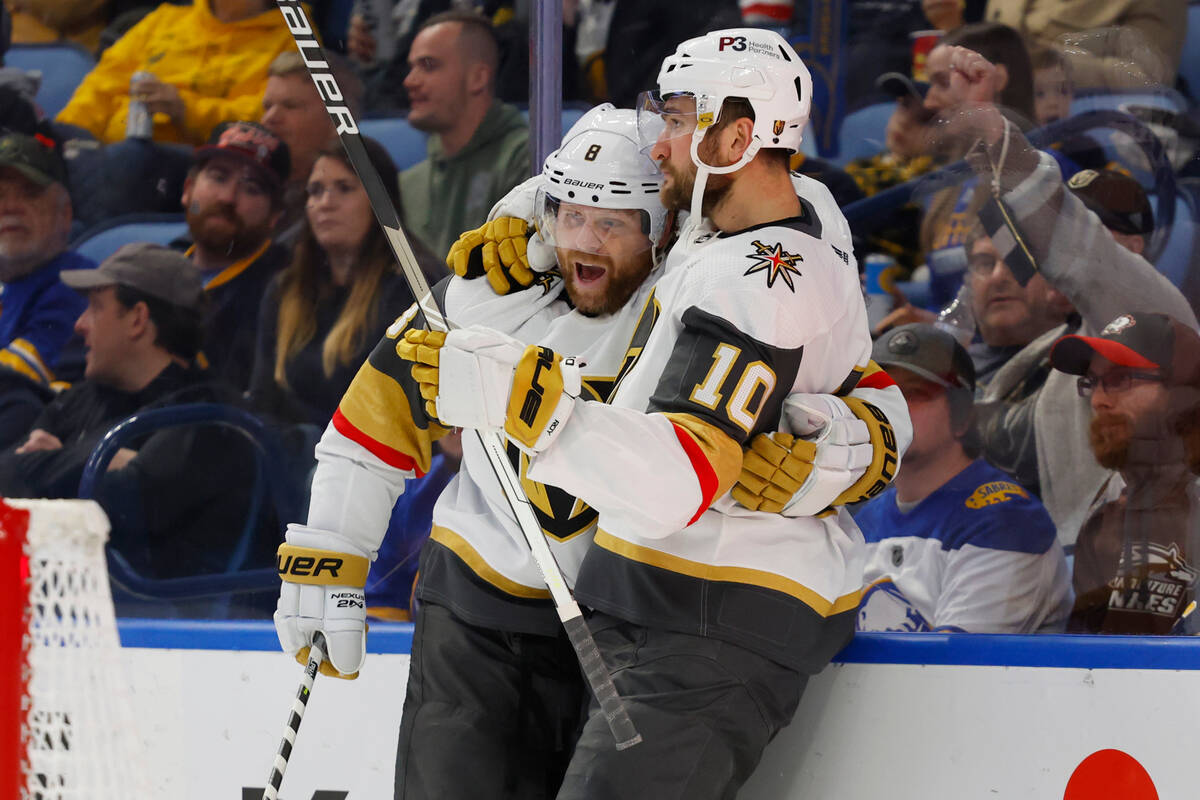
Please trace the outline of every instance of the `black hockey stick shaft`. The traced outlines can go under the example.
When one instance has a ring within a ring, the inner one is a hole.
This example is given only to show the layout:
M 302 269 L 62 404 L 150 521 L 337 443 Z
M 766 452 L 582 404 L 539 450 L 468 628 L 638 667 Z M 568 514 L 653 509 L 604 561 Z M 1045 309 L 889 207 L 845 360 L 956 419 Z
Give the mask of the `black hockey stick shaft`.
M 443 310 L 432 293 L 408 242 L 381 178 L 369 160 L 357 126 L 315 34 L 315 29 L 299 0 L 276 0 L 350 161 L 364 187 L 377 220 L 382 227 L 409 287 L 417 301 L 420 315 L 425 325 L 433 330 L 447 330 L 449 326 Z M 541 527 L 507 454 L 505 440 L 500 433 L 477 431 L 477 435 L 551 594 L 557 612 L 572 643 L 584 674 L 610 726 L 618 749 L 625 749 L 641 741 L 608 672 L 595 642 L 542 533 Z
M 261 800 L 276 800 L 307 705 L 316 675 L 324 658 L 325 650 L 325 638 L 318 631 L 310 648 L 309 659 L 304 671 L 302 680 L 292 706 L 282 739 Z

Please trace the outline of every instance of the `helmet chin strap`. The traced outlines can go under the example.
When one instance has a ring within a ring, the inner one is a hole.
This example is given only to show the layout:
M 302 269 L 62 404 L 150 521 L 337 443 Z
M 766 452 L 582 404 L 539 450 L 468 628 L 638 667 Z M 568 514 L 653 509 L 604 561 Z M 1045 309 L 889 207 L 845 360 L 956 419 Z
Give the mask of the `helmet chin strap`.
M 691 158 L 697 169 L 695 177 L 690 209 L 690 213 L 695 220 L 702 220 L 702 210 L 703 198 L 708 176 L 712 174 L 726 174 L 739 170 L 755 157 L 761 146 L 761 140 L 755 137 L 736 163 L 720 167 L 709 165 L 703 161 L 698 152 L 699 144 L 707 131 L 697 131 L 693 133 L 690 149 Z

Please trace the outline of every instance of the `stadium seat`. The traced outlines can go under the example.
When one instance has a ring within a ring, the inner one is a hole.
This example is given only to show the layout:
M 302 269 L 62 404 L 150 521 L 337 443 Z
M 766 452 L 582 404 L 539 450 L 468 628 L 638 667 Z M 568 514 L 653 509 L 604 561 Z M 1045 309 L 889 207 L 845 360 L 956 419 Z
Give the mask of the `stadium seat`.
M 426 134 L 411 127 L 404 117 L 393 117 L 391 118 L 370 118 L 361 120 L 358 125 L 361 133 L 377 140 L 382 144 L 392 158 L 399 170 L 405 170 L 426 158 Z M 582 116 L 586 108 L 566 107 L 561 111 L 561 131 L 564 135 L 576 121 Z M 523 109 L 522 112 L 528 120 L 528 109 Z
M 887 122 L 895 108 L 895 102 L 885 102 L 864 107 L 848 114 L 842 121 L 838 136 L 838 152 L 833 162 L 841 166 L 857 158 L 873 155 L 885 150 L 885 134 Z
M 84 47 L 71 43 L 13 45 L 4 55 L 5 66 L 41 73 L 41 84 L 35 99 L 49 119 L 55 117 L 67 103 L 79 84 L 95 65 L 95 59 Z
M 416 164 L 426 157 L 426 135 L 410 126 L 406 118 L 390 118 L 364 119 L 357 124 L 361 133 L 379 141 L 394 161 L 398 170 L 402 171 Z
M 73 244 L 73 249 L 98 263 L 113 253 L 124 244 L 136 242 L 151 242 L 165 245 L 187 233 L 187 224 L 182 214 L 139 214 L 117 217 L 99 224 L 84 232 Z
M 118 602 L 181 601 L 178 610 L 202 611 L 205 616 L 227 617 L 233 595 L 253 610 L 262 604 L 263 598 L 241 593 L 260 592 L 267 583 L 266 601 L 272 601 L 279 582 L 270 583 L 263 571 L 248 562 L 261 547 L 265 521 L 272 519 L 280 523 L 299 518 L 305 504 L 307 488 L 298 472 L 301 466 L 289 454 L 281 435 L 245 409 L 217 403 L 189 403 L 140 411 L 115 424 L 93 449 L 85 465 L 78 492 L 80 498 L 94 498 L 98 481 L 119 449 L 160 429 L 189 425 L 218 425 L 238 431 L 251 445 L 256 477 L 244 525 L 226 560 L 225 576 L 232 577 L 240 573 L 245 579 L 222 583 L 215 574 L 166 579 L 147 578 L 136 573 L 121 554 L 110 549 L 109 559 L 112 570 L 114 597 Z M 279 469 L 280 465 L 292 465 L 293 469 Z
M 1173 89 L 1164 89 L 1157 91 L 1135 92 L 1100 92 L 1077 95 L 1072 101 L 1071 110 L 1073 116 L 1092 110 L 1123 110 L 1130 106 L 1141 106 L 1153 108 L 1161 108 L 1177 112 L 1187 111 L 1187 100 Z

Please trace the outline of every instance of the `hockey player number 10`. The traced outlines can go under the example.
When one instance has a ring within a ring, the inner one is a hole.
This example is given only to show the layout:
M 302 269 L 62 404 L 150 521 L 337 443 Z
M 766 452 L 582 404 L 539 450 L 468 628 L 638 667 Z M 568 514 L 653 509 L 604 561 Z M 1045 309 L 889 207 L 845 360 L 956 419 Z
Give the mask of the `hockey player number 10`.
M 729 397 L 725 410 L 729 419 L 747 432 L 752 429 L 763 404 L 775 388 L 777 375 L 763 361 L 753 361 L 745 367 Z M 729 375 L 742 352 L 740 348 L 724 343 L 717 345 L 712 357 L 714 363 L 702 382 L 693 387 L 689 400 L 715 411 L 724 396 L 719 390 L 725 385 Z M 757 395 L 758 399 L 753 410 L 749 407 Z M 764 390 L 758 395 L 760 385 Z

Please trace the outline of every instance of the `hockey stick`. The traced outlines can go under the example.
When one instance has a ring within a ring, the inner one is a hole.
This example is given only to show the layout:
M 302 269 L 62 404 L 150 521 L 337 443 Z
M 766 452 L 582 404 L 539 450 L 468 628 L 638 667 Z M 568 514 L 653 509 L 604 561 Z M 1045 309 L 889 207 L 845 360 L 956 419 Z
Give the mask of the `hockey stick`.
M 417 303 L 424 324 L 434 330 L 449 330 L 449 325 L 416 260 L 380 177 L 369 161 L 358 128 L 315 35 L 315 30 L 299 0 L 276 0 L 350 161 L 364 187 L 377 220 L 381 226 Z M 613 734 L 618 751 L 633 746 L 641 740 L 612 681 L 598 648 L 550 550 L 535 514 L 506 452 L 505 439 L 500 432 L 477 431 L 478 437 L 552 597 L 556 611 L 574 648 L 581 667 Z
M 325 638 L 319 631 L 314 636 L 304 674 L 290 713 L 281 743 L 273 764 L 267 785 L 263 792 L 262 800 L 276 800 L 303 717 L 316 675 L 324 658 L 325 650 Z

